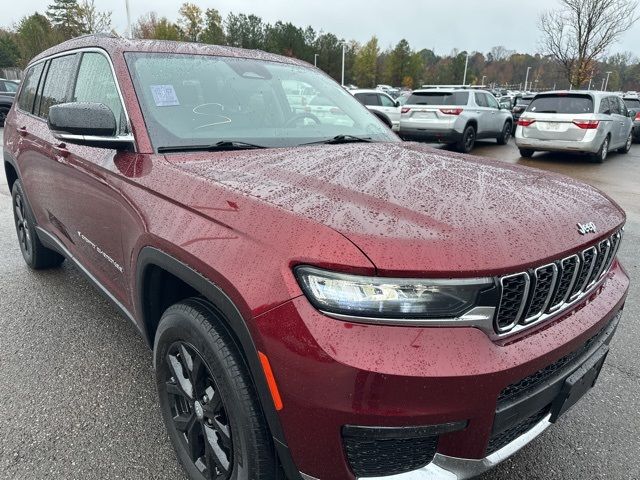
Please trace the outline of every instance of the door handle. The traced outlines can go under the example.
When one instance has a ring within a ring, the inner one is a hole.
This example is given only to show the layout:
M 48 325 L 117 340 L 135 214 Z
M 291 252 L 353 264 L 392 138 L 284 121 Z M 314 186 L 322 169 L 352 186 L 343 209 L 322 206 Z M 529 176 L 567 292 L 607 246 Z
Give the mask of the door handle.
M 20 135 L 24 137 L 25 136 L 29 133 L 28 132 L 26 126 L 20 126 L 22 127 L 18 127 L 17 129 Z
M 53 146 L 54 151 L 59 155 L 65 158 L 70 154 L 69 150 L 66 148 L 66 144 L 64 143 L 60 143 L 58 144 Z

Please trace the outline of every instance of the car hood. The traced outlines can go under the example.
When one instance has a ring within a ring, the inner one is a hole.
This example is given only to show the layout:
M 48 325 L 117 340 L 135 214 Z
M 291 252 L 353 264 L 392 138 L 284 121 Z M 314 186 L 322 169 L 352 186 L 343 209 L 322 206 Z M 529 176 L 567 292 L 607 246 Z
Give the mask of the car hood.
M 203 152 L 172 156 L 169 160 L 181 169 L 334 229 L 352 241 L 373 263 L 380 274 L 406 274 L 446 276 L 491 275 L 530 267 L 576 251 L 610 233 L 624 222 L 624 213 L 613 201 L 596 189 L 568 178 L 534 169 L 510 165 L 494 160 L 456 154 L 413 143 L 355 143 L 343 145 L 323 145 L 286 149 L 252 150 L 233 152 Z M 597 226 L 597 234 L 581 235 L 576 224 L 592 222 Z

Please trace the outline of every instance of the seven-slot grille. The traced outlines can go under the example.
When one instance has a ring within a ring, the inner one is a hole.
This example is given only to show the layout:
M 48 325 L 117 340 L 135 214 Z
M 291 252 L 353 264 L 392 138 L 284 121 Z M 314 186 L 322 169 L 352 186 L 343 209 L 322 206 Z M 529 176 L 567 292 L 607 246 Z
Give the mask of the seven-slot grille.
M 518 325 L 528 325 L 545 318 L 550 314 L 557 313 L 584 296 L 593 288 L 609 269 L 620 245 L 621 232 L 616 232 L 610 237 L 579 253 L 539 267 L 534 270 L 501 277 L 499 281 L 501 288 L 501 297 L 495 324 L 498 333 L 503 334 L 512 330 Z

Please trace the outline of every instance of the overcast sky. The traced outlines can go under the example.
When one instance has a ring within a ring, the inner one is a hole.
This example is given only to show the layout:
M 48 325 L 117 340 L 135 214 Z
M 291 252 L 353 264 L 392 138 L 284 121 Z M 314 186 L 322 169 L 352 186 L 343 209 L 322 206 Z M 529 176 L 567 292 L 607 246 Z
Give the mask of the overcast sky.
M 268 22 L 289 21 L 298 26 L 312 25 L 315 29 L 334 33 L 338 36 L 363 42 L 375 34 L 379 39 L 383 48 L 396 43 L 402 38 L 406 38 L 414 49 L 431 48 L 439 54 L 447 54 L 454 48 L 487 52 L 492 46 L 503 45 L 509 49 L 532 53 L 538 50 L 539 33 L 537 27 L 538 15 L 542 10 L 555 8 L 558 0 L 490 0 L 486 2 L 471 0 L 272 0 L 194 0 L 202 9 L 217 8 L 224 17 L 229 13 L 254 13 Z M 38 11 L 45 11 L 51 0 L 20 0 L 10 2 L 12 8 L 3 8 L 0 23 L 4 27 L 11 26 L 23 16 Z M 141 15 L 153 10 L 174 20 L 182 0 L 130 0 L 133 21 Z M 99 9 L 113 10 L 113 26 L 121 34 L 126 28 L 125 0 L 94 0 Z M 640 56 L 640 22 L 631 29 L 611 51 L 629 51 Z

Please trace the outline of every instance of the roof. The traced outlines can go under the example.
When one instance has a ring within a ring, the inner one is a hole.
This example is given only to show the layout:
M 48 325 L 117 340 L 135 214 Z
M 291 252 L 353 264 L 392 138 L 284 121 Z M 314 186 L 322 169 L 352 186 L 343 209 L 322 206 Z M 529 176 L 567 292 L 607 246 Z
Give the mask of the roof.
M 198 43 L 182 42 L 162 40 L 151 40 L 127 39 L 108 34 L 98 34 L 94 35 L 85 35 L 68 40 L 46 50 L 32 59 L 31 63 L 56 54 L 75 49 L 91 47 L 102 48 L 111 55 L 127 52 L 153 52 L 219 56 L 269 61 L 296 65 L 311 66 L 307 62 L 293 58 L 269 53 L 259 50 L 251 50 L 234 47 L 213 45 Z
M 383 94 L 389 96 L 388 93 L 383 90 L 373 89 L 352 89 L 354 90 L 349 90 L 350 93 L 355 94 L 362 93 L 366 93 Z

